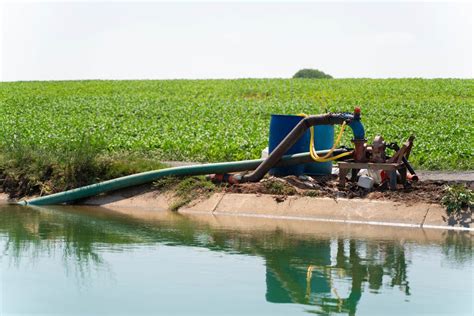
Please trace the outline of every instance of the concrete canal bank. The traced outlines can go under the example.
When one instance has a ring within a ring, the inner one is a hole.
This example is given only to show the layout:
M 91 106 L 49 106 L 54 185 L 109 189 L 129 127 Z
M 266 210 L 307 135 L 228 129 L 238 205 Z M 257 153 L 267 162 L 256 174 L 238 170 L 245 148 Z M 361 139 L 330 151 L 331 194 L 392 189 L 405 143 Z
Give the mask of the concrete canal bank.
M 221 218 L 234 218 L 233 222 L 238 223 L 237 218 L 274 219 L 279 220 L 335 223 L 362 224 L 385 226 L 441 229 L 474 230 L 471 226 L 472 220 L 472 214 L 461 219 L 448 218 L 444 209 L 441 205 L 428 203 L 415 203 L 407 204 L 398 202 L 361 199 L 337 199 L 317 197 L 297 196 L 288 196 L 284 197 L 260 194 L 247 194 L 225 193 L 220 192 L 213 194 L 207 198 L 198 199 L 179 209 L 179 213 L 189 215 L 208 215 Z M 153 211 L 167 211 L 174 201 L 173 194 L 153 191 L 142 193 L 138 188 L 135 192 L 128 190 L 86 200 L 84 204 L 104 207 L 108 209 L 130 214 L 149 213 Z
M 462 230 L 474 232 L 471 213 L 464 213 L 464 216 L 455 218 L 447 215 L 444 207 L 436 203 L 418 202 L 412 198 L 408 201 L 378 200 L 367 198 L 346 198 L 314 197 L 298 195 L 286 196 L 256 193 L 216 192 L 208 196 L 196 199 L 179 208 L 178 213 L 185 215 L 213 221 L 217 219 L 221 222 L 226 222 L 230 227 L 243 228 L 253 223 L 278 222 L 278 228 L 282 223 L 294 227 L 299 227 L 305 231 L 312 226 L 316 222 L 341 224 L 361 225 L 366 228 L 370 225 L 395 229 L 404 228 L 416 228 Z M 113 192 L 84 200 L 80 204 L 92 206 L 100 206 L 101 208 L 144 218 L 161 216 L 170 209 L 176 201 L 173 191 L 162 192 L 154 190 L 147 186 L 141 186 Z M 2 192 L 0 196 L 0 203 L 8 203 L 8 196 Z

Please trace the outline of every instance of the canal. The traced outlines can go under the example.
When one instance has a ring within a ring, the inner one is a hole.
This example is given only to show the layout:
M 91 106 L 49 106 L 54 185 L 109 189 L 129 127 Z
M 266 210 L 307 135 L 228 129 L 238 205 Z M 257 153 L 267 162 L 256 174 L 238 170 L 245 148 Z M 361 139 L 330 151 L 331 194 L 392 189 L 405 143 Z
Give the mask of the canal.
M 161 314 L 166 315 L 296 315 L 300 314 L 385 315 L 435 314 L 440 315 L 473 315 L 473 275 L 472 232 L 344 225 L 313 222 L 275 222 L 270 219 L 248 219 L 233 217 L 187 216 L 165 212 L 155 213 L 143 211 L 127 214 L 97 208 L 75 207 L 31 208 L 16 206 L 0 206 L 0 315 L 26 314 L 123 315 Z

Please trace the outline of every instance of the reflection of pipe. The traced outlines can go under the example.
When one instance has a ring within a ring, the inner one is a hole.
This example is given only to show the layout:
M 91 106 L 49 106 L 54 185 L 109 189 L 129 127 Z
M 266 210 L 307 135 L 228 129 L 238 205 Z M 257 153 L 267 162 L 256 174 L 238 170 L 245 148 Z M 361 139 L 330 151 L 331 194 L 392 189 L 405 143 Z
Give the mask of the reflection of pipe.
M 307 130 L 309 128 L 316 125 L 328 125 L 343 124 L 345 121 L 350 126 L 354 134 L 354 140 L 364 140 L 365 134 L 363 126 L 360 120 L 360 109 L 356 108 L 354 114 L 348 113 L 331 113 L 320 115 L 307 116 L 297 124 L 271 153 L 265 161 L 261 163 L 255 171 L 242 177 L 242 182 L 256 182 L 262 179 L 265 174 L 273 167 L 276 165 L 281 158 L 299 139 Z
M 121 189 L 155 181 L 160 178 L 171 176 L 182 176 L 203 175 L 213 173 L 224 173 L 251 170 L 253 170 L 263 162 L 262 158 L 257 160 L 252 160 L 206 164 L 189 166 L 184 166 L 164 169 L 140 173 L 106 181 L 74 189 L 33 199 L 26 201 L 22 201 L 17 204 L 26 205 L 49 205 L 66 203 L 100 194 L 106 192 Z M 278 166 L 285 166 L 310 162 L 313 160 L 308 152 L 284 156 L 278 164 Z M 334 155 L 340 154 L 347 151 L 345 148 L 334 151 Z M 325 154 L 329 150 L 321 150 L 317 154 Z

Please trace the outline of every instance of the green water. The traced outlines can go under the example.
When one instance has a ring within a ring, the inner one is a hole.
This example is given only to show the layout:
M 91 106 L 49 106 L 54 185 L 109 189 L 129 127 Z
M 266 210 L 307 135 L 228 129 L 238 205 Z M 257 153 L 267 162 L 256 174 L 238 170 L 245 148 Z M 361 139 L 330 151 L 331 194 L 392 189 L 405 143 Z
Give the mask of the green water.
M 297 314 L 404 315 L 434 314 L 441 315 L 473 315 L 473 274 L 472 235 L 467 232 L 442 231 L 416 232 L 422 237 L 411 240 L 402 234 L 394 238 L 383 238 L 385 228 L 381 228 L 380 238 L 341 237 L 341 232 L 327 233 L 296 234 L 280 229 L 261 231 L 253 229 L 231 230 L 196 222 L 179 215 L 170 215 L 160 219 L 146 220 L 116 213 L 81 208 L 39 209 L 0 206 L 0 243 L 1 263 L 0 314 L 113 315 L 290 315 Z M 315 221 L 312 225 L 326 225 Z M 348 226 L 340 226 L 347 232 Z

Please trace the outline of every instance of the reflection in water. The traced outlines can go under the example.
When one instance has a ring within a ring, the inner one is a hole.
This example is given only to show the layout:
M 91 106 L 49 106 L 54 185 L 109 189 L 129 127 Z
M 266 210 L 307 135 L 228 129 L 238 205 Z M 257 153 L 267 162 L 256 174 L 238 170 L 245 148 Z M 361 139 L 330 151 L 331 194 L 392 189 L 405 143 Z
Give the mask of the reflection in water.
M 410 245 L 392 241 L 359 240 L 338 238 L 310 239 L 286 234 L 278 230 L 270 232 L 245 232 L 217 229 L 195 223 L 177 214 L 170 214 L 166 220 L 158 221 L 139 220 L 123 215 L 79 209 L 48 210 L 17 207 L 0 208 L 0 239 L 5 246 L 4 250 L 17 266 L 25 257 L 30 260 L 42 255 L 61 252 L 67 270 L 73 268 L 81 279 L 86 279 L 90 268 L 106 266 L 100 251 L 105 248 L 122 251 L 141 245 L 165 244 L 170 245 L 204 247 L 211 250 L 252 255 L 263 258 L 266 266 L 266 301 L 274 303 L 294 303 L 308 305 L 309 311 L 316 314 L 342 313 L 354 315 L 365 290 L 378 294 L 385 287 L 397 288 L 408 298 L 411 294 L 407 267 L 410 263 L 406 253 Z M 468 233 L 447 231 L 443 252 L 457 263 L 469 262 L 472 251 L 472 241 Z
M 261 254 L 266 258 L 267 272 L 267 300 L 276 303 L 294 303 L 314 305 L 319 305 L 324 313 L 342 312 L 355 315 L 357 305 L 362 295 L 364 283 L 368 283 L 369 290 L 377 291 L 382 287 L 383 277 L 387 275 L 387 285 L 392 287 L 397 286 L 407 295 L 411 295 L 406 273 L 407 263 L 403 246 L 390 243 L 374 244 L 349 239 L 348 244 L 342 239 L 336 239 L 335 264 L 331 264 L 331 241 L 298 242 L 282 249 L 268 252 L 262 250 Z M 350 287 L 343 293 L 336 285 L 339 279 L 350 279 Z M 363 255 L 361 249 L 365 249 Z

